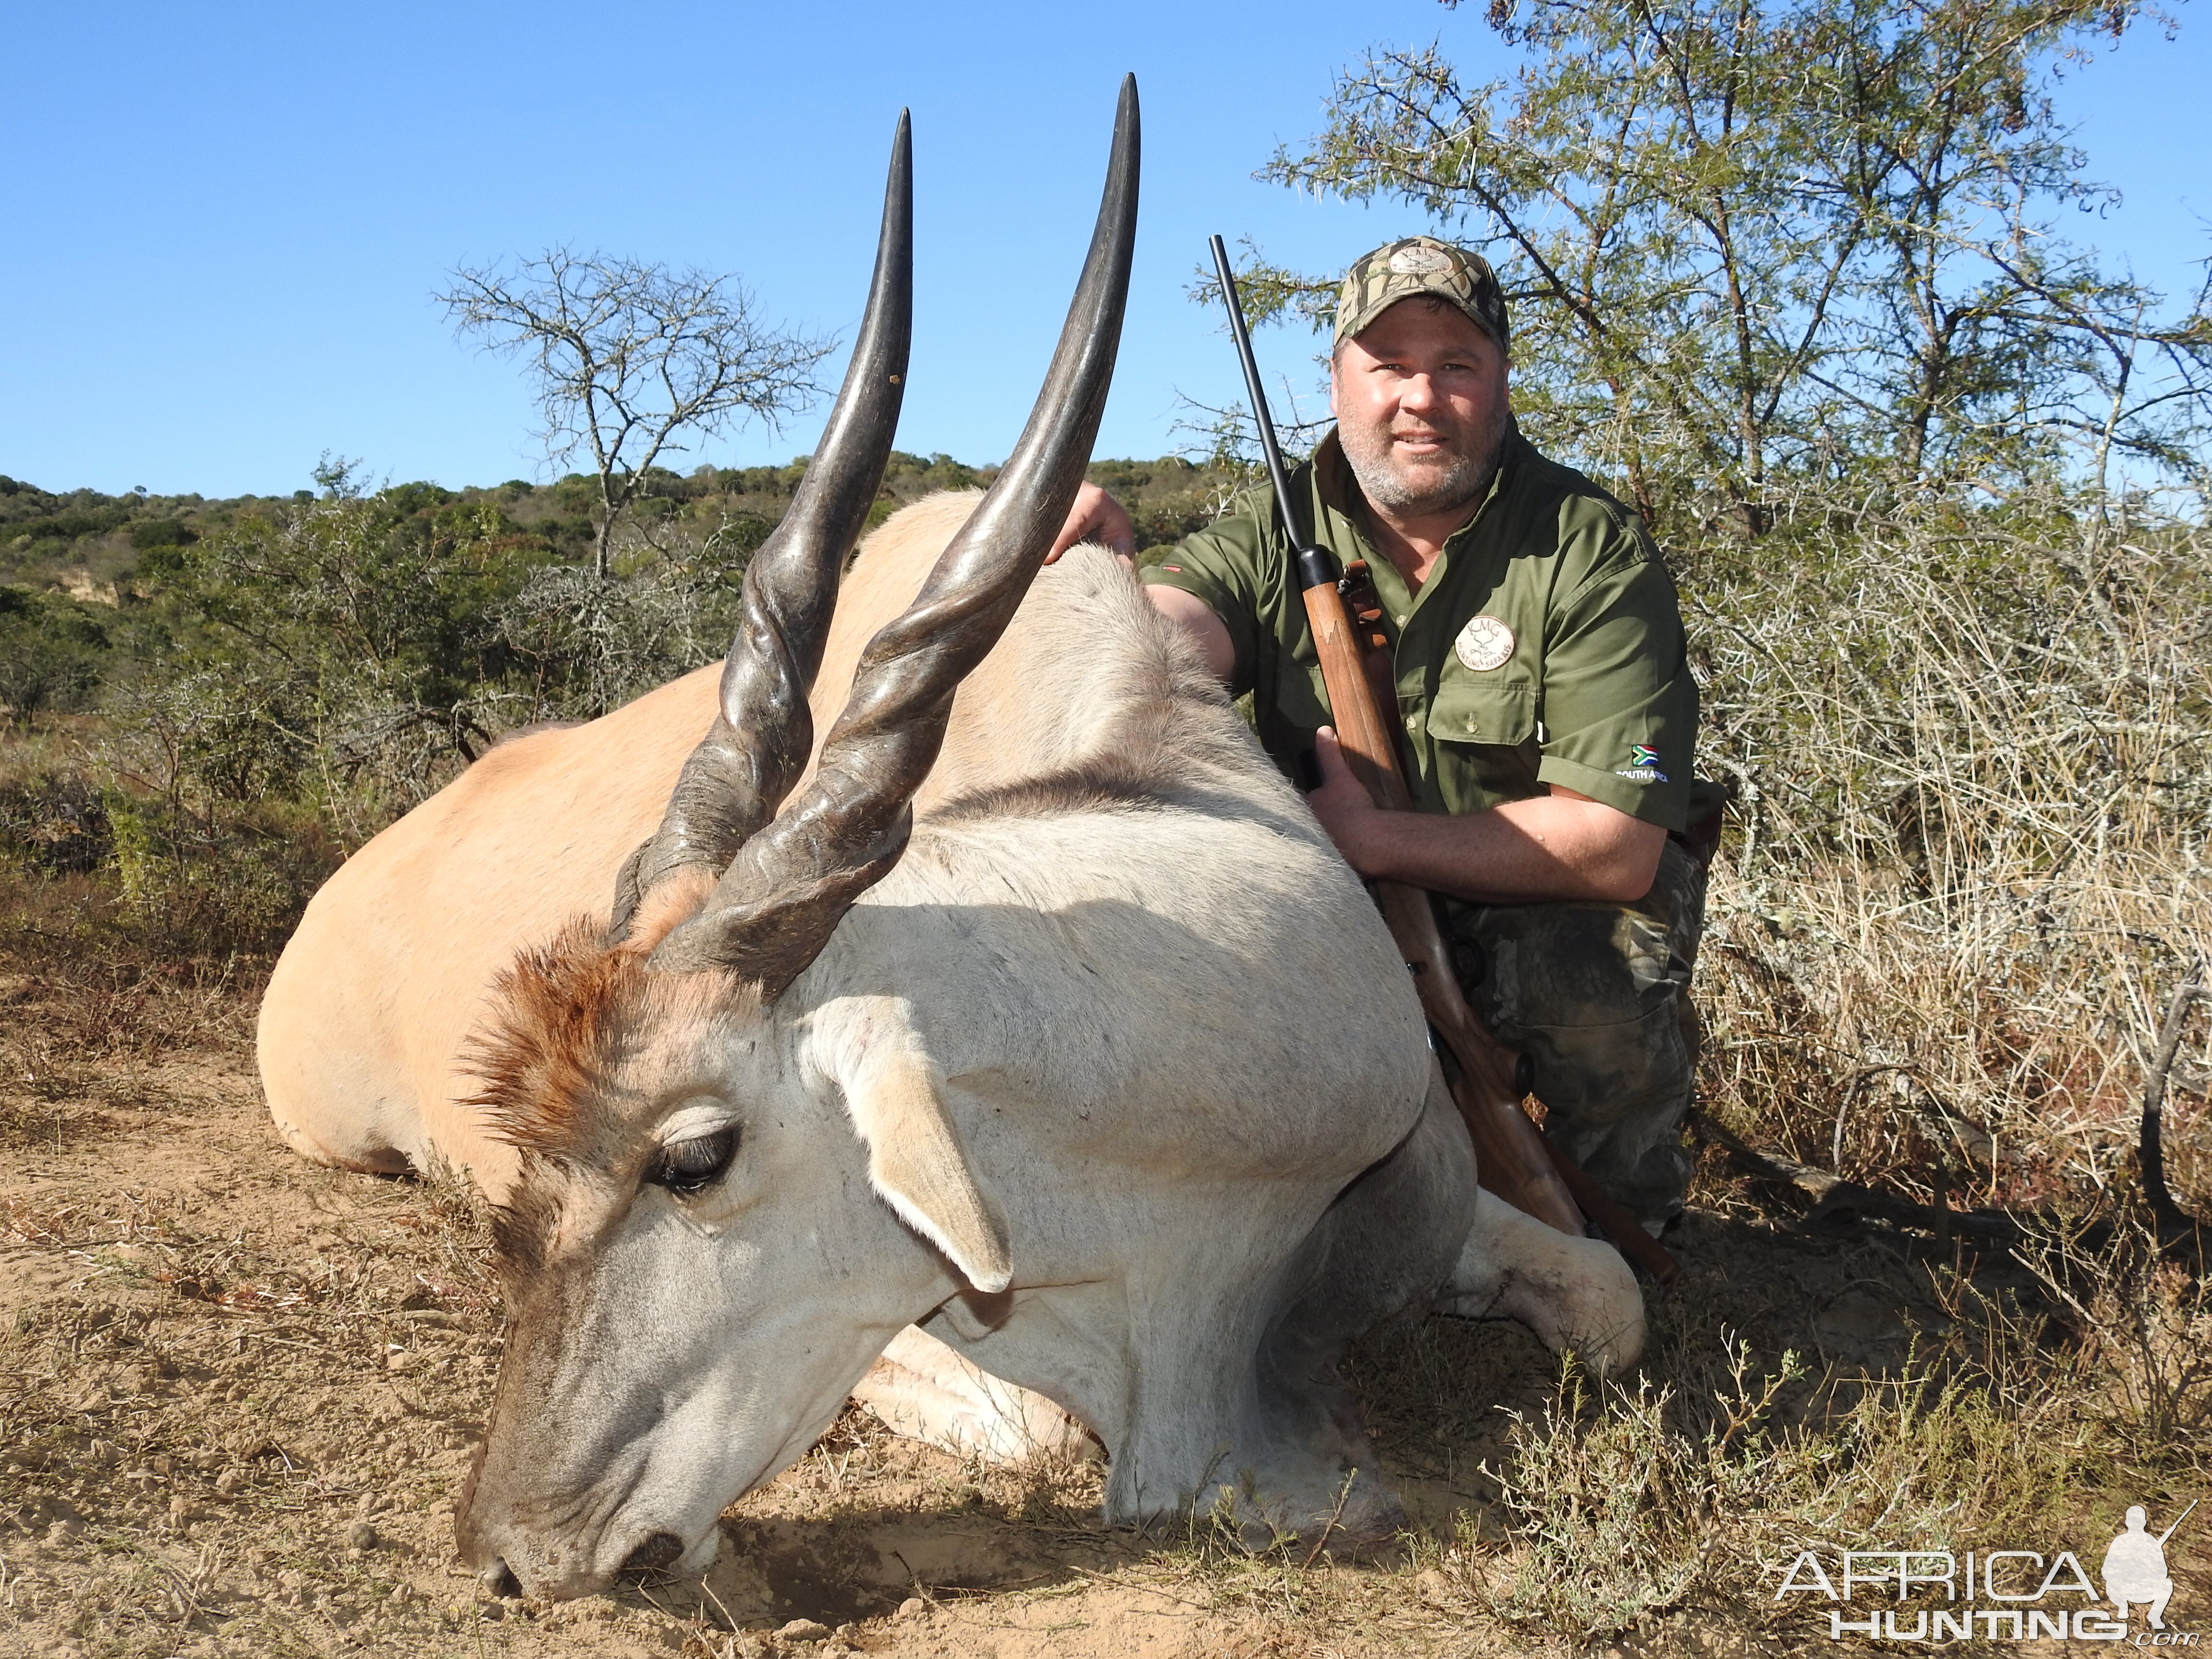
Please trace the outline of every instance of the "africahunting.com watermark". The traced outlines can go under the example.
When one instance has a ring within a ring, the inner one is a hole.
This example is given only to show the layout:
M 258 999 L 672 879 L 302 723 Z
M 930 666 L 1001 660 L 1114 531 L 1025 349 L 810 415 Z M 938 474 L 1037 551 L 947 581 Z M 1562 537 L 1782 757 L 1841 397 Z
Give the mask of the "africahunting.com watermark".
M 1888 1549 L 1831 1553 L 1802 1551 L 1783 1572 L 1775 1601 L 1825 1597 L 1829 1639 L 1870 1638 L 1899 1642 L 2030 1641 L 2039 1640 L 2118 1642 L 2143 1648 L 2203 1649 L 2197 1630 L 2169 1627 L 2166 1617 L 2176 1590 L 2166 1547 L 2196 1505 L 2194 1501 L 2161 1532 L 2152 1532 L 2144 1506 L 2127 1509 L 2124 1528 L 2106 1548 L 2094 1578 L 2075 1553 L 2008 1548 L 1965 1552 Z M 1883 1601 L 1923 1603 L 1911 1607 L 1878 1606 Z

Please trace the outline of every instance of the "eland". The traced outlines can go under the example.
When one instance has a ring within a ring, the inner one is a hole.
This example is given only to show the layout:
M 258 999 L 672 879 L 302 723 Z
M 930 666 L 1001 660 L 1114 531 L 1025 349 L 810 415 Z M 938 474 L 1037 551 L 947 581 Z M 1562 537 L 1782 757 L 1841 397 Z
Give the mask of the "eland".
M 1262 1532 L 1387 1533 L 1398 1510 L 1333 1363 L 1346 1340 L 1400 1312 L 1510 1313 L 1608 1366 L 1634 1357 L 1644 1329 L 1636 1287 L 1607 1246 L 1565 1237 L 1477 1192 L 1468 1137 L 1441 1082 L 1407 975 L 1367 896 L 1184 641 L 1108 551 L 1084 546 L 1039 573 L 1082 476 L 1106 397 L 1127 291 L 1137 207 L 1138 108 L 1124 82 L 1097 228 L 1031 419 L 990 490 L 925 500 L 869 536 L 839 597 L 839 575 L 878 490 L 900 405 L 910 325 L 911 161 L 901 118 L 866 316 L 828 428 L 787 518 L 747 568 L 742 623 L 726 659 L 589 724 L 508 743 L 362 849 L 317 896 L 274 974 L 259 1024 L 259 1058 L 273 1115 L 292 1147 L 325 1163 L 385 1171 L 461 1164 L 492 1198 L 509 1325 L 485 1443 L 457 1514 L 461 1551 L 495 1582 L 556 1597 L 594 1592 L 626 1570 L 703 1568 L 725 1506 L 801 1455 L 893 1340 L 945 1343 L 1018 1416 L 1048 1400 L 1103 1443 L 1108 1519 L 1133 1524 L 1225 1502 Z

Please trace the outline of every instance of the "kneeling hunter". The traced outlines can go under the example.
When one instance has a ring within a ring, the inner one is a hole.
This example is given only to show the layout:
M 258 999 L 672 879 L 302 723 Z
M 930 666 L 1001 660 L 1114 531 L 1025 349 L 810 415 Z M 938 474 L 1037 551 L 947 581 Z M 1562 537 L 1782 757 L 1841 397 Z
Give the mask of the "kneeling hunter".
M 1690 781 L 1698 705 L 1674 583 L 1639 519 L 1580 473 L 1542 457 L 1517 431 L 1510 406 L 1508 312 L 1495 276 L 1480 257 L 1423 236 L 1388 244 L 1352 265 L 1339 297 L 1329 379 L 1334 427 L 1290 481 L 1312 540 L 1345 562 L 1367 561 L 1382 606 L 1416 813 L 1378 810 L 1340 756 L 1290 556 L 1293 538 L 1264 485 L 1140 572 L 1154 605 L 1189 633 L 1233 696 L 1249 694 L 1260 742 L 1308 793 L 1315 814 L 1357 872 L 1438 892 L 1470 1000 L 1500 1039 L 1531 1056 L 1549 1137 L 1656 1236 L 1681 1208 L 1691 1164 L 1680 1132 L 1691 1097 L 1697 1027 L 1687 990 L 1703 919 L 1705 858 L 1718 822 L 1719 791 Z M 1133 551 L 1131 520 L 1114 498 L 1086 484 L 1054 550 L 1085 538 Z

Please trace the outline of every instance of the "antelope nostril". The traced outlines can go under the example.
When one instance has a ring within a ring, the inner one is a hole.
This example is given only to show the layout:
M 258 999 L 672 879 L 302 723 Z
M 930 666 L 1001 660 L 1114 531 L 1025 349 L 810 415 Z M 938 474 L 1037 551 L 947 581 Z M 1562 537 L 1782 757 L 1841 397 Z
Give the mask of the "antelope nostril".
M 649 1534 L 633 1549 L 624 1561 L 621 1571 L 626 1574 L 644 1574 L 659 1571 L 674 1563 L 684 1553 L 683 1540 L 673 1534 L 663 1531 Z
M 501 1599 L 518 1598 L 523 1595 L 522 1587 L 502 1558 L 495 1559 L 479 1574 L 480 1583 L 489 1595 Z

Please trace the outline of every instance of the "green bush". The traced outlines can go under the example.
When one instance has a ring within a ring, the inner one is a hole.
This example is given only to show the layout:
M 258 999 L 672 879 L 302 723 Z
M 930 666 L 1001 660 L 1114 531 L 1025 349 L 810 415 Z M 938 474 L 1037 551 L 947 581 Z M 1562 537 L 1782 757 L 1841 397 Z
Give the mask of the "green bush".
M 143 551 L 149 549 L 187 546 L 198 539 L 198 532 L 177 519 L 168 518 L 143 521 L 131 526 L 129 538 L 132 548 Z
M 103 802 L 122 921 L 164 956 L 273 955 L 288 938 L 307 899 L 339 863 L 343 854 L 312 809 L 295 803 L 214 803 L 195 809 L 179 801 L 112 790 Z
M 111 645 L 108 626 L 99 610 L 61 595 L 0 585 L 0 705 L 18 725 L 44 710 L 68 711 L 82 708 L 100 680 Z

